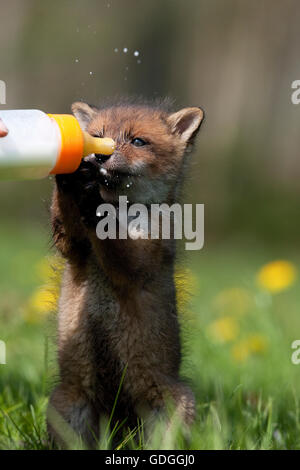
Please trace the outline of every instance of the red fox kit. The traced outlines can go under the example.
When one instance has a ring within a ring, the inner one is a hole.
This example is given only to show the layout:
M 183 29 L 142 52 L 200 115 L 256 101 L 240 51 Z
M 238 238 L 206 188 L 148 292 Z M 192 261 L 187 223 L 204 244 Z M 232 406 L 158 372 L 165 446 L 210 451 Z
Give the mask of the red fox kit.
M 72 110 L 84 129 L 94 136 L 112 137 L 116 143 L 116 150 L 111 156 L 89 155 L 74 174 L 57 176 L 51 209 L 54 243 L 67 262 L 63 276 L 58 319 L 58 356 L 61 382 L 53 392 L 50 401 L 48 429 L 56 441 L 63 442 L 51 420 L 51 410 L 55 409 L 77 434 L 90 445 L 99 437 L 99 422 L 103 416 L 109 417 L 125 370 L 122 387 L 113 416 L 113 422 L 125 422 L 126 426 L 136 425 L 137 417 L 145 418 L 150 414 L 164 409 L 165 401 L 169 399 L 174 403 L 175 409 L 187 425 L 193 422 L 195 411 L 193 392 L 179 379 L 179 369 L 181 356 L 174 281 L 175 241 L 159 239 L 99 239 L 96 234 L 97 218 L 96 209 L 103 201 L 118 205 L 118 195 L 126 195 L 130 202 L 143 204 L 164 203 L 172 204 L 177 201 L 187 154 L 198 131 L 203 117 L 202 109 L 196 107 L 186 108 L 174 113 L 167 112 L 162 106 L 124 104 L 100 109 L 80 102 L 72 104 Z

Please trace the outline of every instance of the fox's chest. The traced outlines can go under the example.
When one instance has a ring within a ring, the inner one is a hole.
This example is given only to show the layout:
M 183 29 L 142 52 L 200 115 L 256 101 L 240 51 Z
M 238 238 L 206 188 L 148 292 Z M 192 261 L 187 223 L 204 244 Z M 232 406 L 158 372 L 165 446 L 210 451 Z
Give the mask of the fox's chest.
M 142 292 L 118 300 L 111 293 L 102 291 L 97 303 L 98 310 L 93 303 L 93 310 L 88 313 L 92 316 L 91 327 L 91 334 L 93 335 L 94 353 L 99 378 L 106 382 L 114 383 L 114 387 L 118 387 L 123 375 L 123 389 L 128 391 L 131 397 L 136 399 L 147 390 L 155 386 L 155 376 L 163 360 L 163 347 L 158 340 L 160 333 L 153 312 L 155 299 L 152 299 L 151 306 Z

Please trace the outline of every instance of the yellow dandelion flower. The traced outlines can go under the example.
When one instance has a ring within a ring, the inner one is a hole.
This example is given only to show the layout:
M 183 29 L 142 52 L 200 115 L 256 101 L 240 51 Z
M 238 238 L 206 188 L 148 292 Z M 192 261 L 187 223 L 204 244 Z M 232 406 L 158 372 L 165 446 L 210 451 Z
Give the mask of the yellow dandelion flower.
M 247 340 L 240 340 L 240 341 L 233 345 L 231 349 L 231 353 L 235 361 L 240 362 L 244 362 L 249 356 L 251 352 L 249 346 L 249 344 Z
M 180 267 L 176 267 L 175 274 L 174 276 L 175 280 L 176 292 L 177 302 L 179 311 L 183 310 L 186 305 L 190 299 L 192 294 L 196 291 L 197 281 L 196 277 L 194 275 L 191 270 Z
M 64 260 L 58 256 L 48 256 L 40 260 L 35 267 L 39 279 L 43 281 L 43 286 L 38 288 L 29 299 L 24 312 L 25 320 L 31 323 L 34 323 L 40 321 L 52 311 L 56 309 L 59 295 L 61 277 L 64 266 Z
M 47 313 L 48 312 L 55 307 L 57 300 L 57 293 L 51 289 L 45 287 L 39 289 L 34 293 L 30 299 L 29 304 L 31 308 L 35 310 L 43 313 Z
M 287 289 L 289 287 L 294 283 L 297 277 L 297 270 L 295 266 L 291 262 L 282 260 L 271 262 L 263 266 L 260 270 L 257 275 L 257 281 L 260 286 L 265 289 L 273 293 L 277 293 Z
M 238 336 L 239 332 L 239 326 L 235 318 L 231 316 L 226 316 L 215 321 L 208 326 L 208 333 L 212 338 L 214 340 L 218 342 L 229 342 L 233 340 Z
M 268 347 L 268 342 L 265 336 L 260 334 L 256 333 L 249 335 L 232 346 L 231 351 L 232 357 L 238 362 L 242 362 L 249 358 L 251 355 L 258 354 L 264 354 Z
M 243 288 L 233 287 L 234 288 L 224 289 L 218 293 L 214 300 L 214 306 L 218 313 L 224 315 L 234 315 L 232 314 L 240 315 L 244 315 L 251 307 L 252 300 L 249 291 Z
M 25 314 L 25 320 L 30 323 L 34 323 L 40 321 L 51 312 L 55 308 L 57 304 L 59 291 L 58 289 L 54 289 L 48 286 L 46 286 L 36 290 L 30 298 L 26 307 Z
M 38 276 L 43 282 L 47 283 L 51 280 L 51 283 L 59 283 L 61 278 L 61 274 L 64 266 L 64 261 L 61 257 L 57 256 L 47 256 L 38 262 L 36 266 L 36 271 Z
M 257 354 L 261 354 L 265 352 L 268 348 L 268 341 L 266 337 L 260 334 L 256 333 L 257 334 L 253 334 L 249 335 L 247 339 L 250 351 L 253 353 Z

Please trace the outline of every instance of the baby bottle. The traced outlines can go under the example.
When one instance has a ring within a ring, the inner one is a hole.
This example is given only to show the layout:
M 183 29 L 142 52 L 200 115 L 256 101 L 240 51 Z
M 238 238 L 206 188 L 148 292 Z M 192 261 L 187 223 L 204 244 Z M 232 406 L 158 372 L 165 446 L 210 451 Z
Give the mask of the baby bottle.
M 39 110 L 0 110 L 0 117 L 9 131 L 6 137 L 0 137 L 0 179 L 32 179 L 45 177 L 50 174 L 72 173 L 78 168 L 83 157 L 92 153 L 111 155 L 116 148 L 113 139 L 93 137 L 82 129 L 74 116 L 66 114 L 47 114 Z

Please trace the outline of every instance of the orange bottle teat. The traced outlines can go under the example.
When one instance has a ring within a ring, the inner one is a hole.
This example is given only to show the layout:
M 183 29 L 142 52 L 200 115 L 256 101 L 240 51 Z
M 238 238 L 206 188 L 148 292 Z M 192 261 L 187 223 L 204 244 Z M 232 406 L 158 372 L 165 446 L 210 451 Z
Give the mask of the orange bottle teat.
M 48 114 L 48 116 L 55 120 L 59 128 L 61 135 L 61 148 L 55 165 L 50 174 L 72 173 L 78 168 L 83 157 L 92 153 L 97 153 L 107 155 L 111 155 L 115 149 L 115 142 L 109 138 L 102 138 L 94 137 L 82 130 L 78 122 L 74 116 L 66 114 Z

